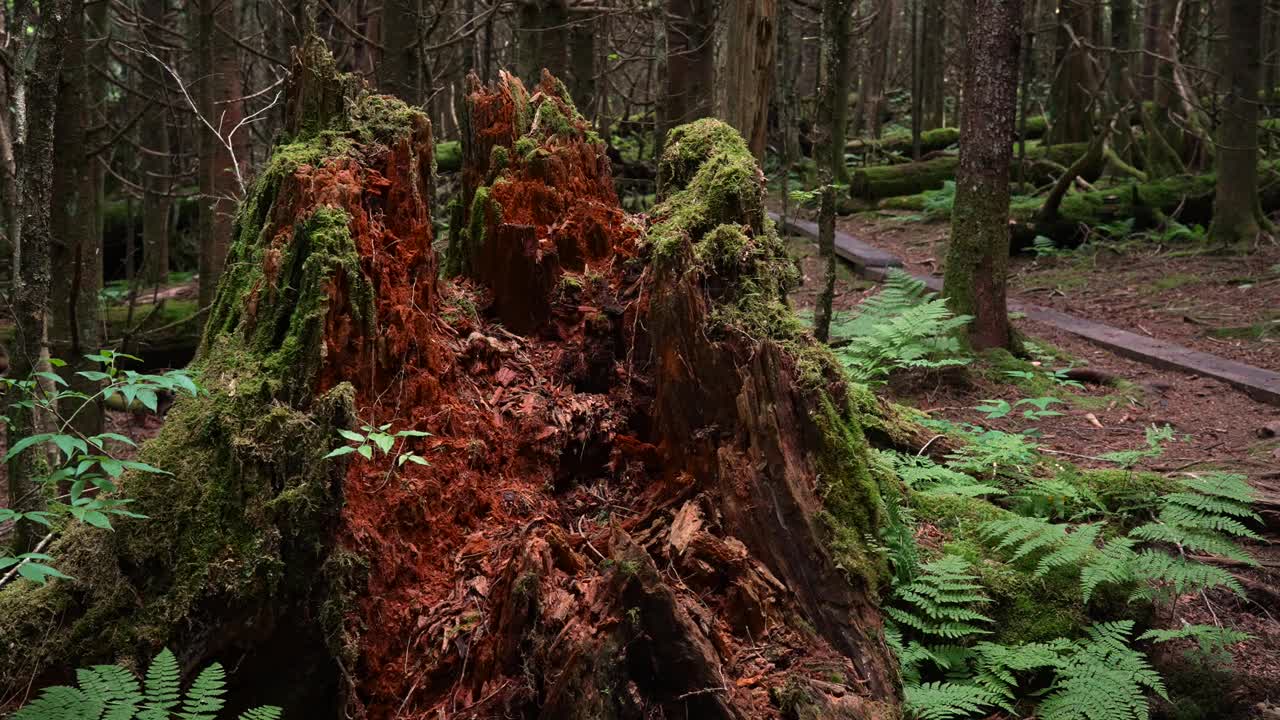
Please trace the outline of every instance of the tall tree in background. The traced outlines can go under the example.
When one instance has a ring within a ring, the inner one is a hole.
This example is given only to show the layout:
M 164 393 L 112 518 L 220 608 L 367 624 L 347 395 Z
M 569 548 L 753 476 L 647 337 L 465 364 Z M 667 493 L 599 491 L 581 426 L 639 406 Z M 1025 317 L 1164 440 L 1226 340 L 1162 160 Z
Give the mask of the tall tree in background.
M 877 0 L 874 5 L 875 16 L 872 22 L 868 39 L 868 56 L 860 80 L 857 117 L 854 128 L 859 132 L 866 132 L 876 138 L 880 137 L 885 90 L 888 77 L 889 56 L 892 50 L 891 38 L 894 26 L 895 0 Z
M 942 127 L 945 121 L 945 88 L 946 62 L 945 53 L 947 34 L 946 0 L 922 0 L 923 5 L 920 34 L 920 66 L 922 77 L 920 88 L 922 96 L 921 103 L 923 112 L 922 129 L 927 130 Z
M 15 108 L 20 214 L 11 239 L 13 254 L 13 299 L 15 330 L 10 352 L 10 377 L 27 378 L 35 371 L 48 369 L 48 332 L 50 301 L 52 228 L 50 224 L 55 146 L 54 123 L 57 111 L 60 74 L 72 16 L 71 0 L 44 0 L 37 9 L 31 4 L 24 4 L 24 13 L 15 18 L 15 27 L 35 27 L 35 34 L 22 36 L 17 52 L 16 82 L 23 86 L 16 96 Z M 45 503 L 35 479 L 40 464 L 31 449 L 15 457 L 8 465 L 9 508 L 21 512 L 43 509 Z M 15 406 L 6 425 L 10 448 L 16 439 L 32 436 L 43 429 L 34 409 Z M 16 552 L 26 552 L 36 545 L 35 527 L 28 521 L 16 523 L 11 543 Z
M 236 199 L 240 196 L 238 158 L 243 156 L 244 133 L 231 134 L 244 117 L 241 77 L 236 64 L 237 54 L 234 33 L 238 31 L 237 3 L 221 0 L 199 0 L 195 41 L 199 114 L 213 127 L 198 128 L 200 208 L 199 301 L 202 308 L 211 304 L 222 272 L 230 242 Z
M 1049 140 L 1053 143 L 1081 142 L 1090 140 L 1092 133 L 1091 105 L 1095 82 L 1093 60 L 1089 47 L 1095 30 L 1094 3 L 1090 0 L 1059 0 L 1058 12 L 1057 44 L 1051 97 L 1052 125 Z
M 836 261 L 834 252 L 835 192 L 832 184 L 837 178 L 847 183 L 848 175 L 844 159 L 845 132 L 850 78 L 849 65 L 849 50 L 850 28 L 853 0 L 824 0 L 822 11 L 822 34 L 818 115 L 815 126 L 815 139 L 820 167 L 819 253 L 824 265 L 824 280 L 815 311 L 815 336 L 824 342 L 828 339 L 835 288 Z
M 516 33 L 517 53 L 517 73 L 530 88 L 538 81 L 542 69 L 547 69 L 558 78 L 567 76 L 569 37 L 569 16 L 566 0 L 520 0 L 518 6 L 518 24 Z
M 1213 221 L 1210 230 L 1210 239 L 1225 245 L 1243 245 L 1251 242 L 1258 236 L 1261 213 L 1258 192 L 1258 141 L 1259 89 L 1262 59 L 1261 52 L 1262 4 L 1257 0 L 1227 0 L 1229 4 L 1229 42 L 1225 69 L 1228 85 L 1218 136 L 1216 186 Z
M 1009 253 L 1010 168 L 1017 100 L 1018 76 L 1023 15 L 1023 0 L 965 0 L 967 54 L 961 115 L 961 144 L 949 249 L 943 286 L 953 312 L 974 316 L 967 332 L 969 343 L 976 349 L 1008 347 L 1011 342 L 1006 296 L 1006 271 Z
M 848 97 L 851 80 L 849 53 L 853 0 L 824 0 L 822 9 L 821 54 L 819 66 L 820 79 L 818 105 L 814 137 L 819 162 L 828 170 L 835 181 L 845 184 L 850 180 L 845 162 L 845 144 L 848 114 Z
M 663 115 L 658 122 L 663 133 L 676 126 L 711 114 L 715 71 L 714 41 L 715 3 L 711 0 L 666 0 L 666 16 L 667 71 L 665 79 L 665 91 L 662 101 Z
M 758 160 L 763 161 L 767 137 L 769 99 L 772 91 L 777 23 L 778 0 L 740 0 L 721 5 L 719 52 L 714 90 L 715 114 L 738 130 L 746 140 L 751 151 Z
M 154 287 L 166 280 L 170 267 L 170 182 L 171 164 L 169 131 L 166 108 L 168 77 L 164 69 L 154 64 L 147 64 L 140 73 L 144 107 L 140 127 L 140 164 L 142 172 L 142 235 L 144 270 L 143 278 L 148 286 Z M 168 9 L 166 0 L 142 0 L 140 16 L 136 19 L 144 49 L 164 63 L 171 63 L 171 45 L 166 33 Z
M 383 91 L 396 96 L 413 105 L 421 103 L 424 95 L 422 76 L 423 63 L 419 51 L 420 46 L 418 30 L 420 19 L 418 9 L 421 3 L 416 0 L 383 0 L 383 11 L 381 22 L 383 52 L 379 67 L 379 84 Z
M 83 357 L 100 349 L 99 291 L 102 285 L 102 254 L 97 185 L 96 163 L 86 156 L 92 107 L 98 103 L 89 94 L 91 72 L 86 64 L 87 48 L 85 5 L 84 0 L 71 0 L 63 62 L 59 78 L 57 109 L 54 122 L 55 142 L 50 226 L 52 234 L 51 261 L 66 279 L 51 286 L 51 353 L 68 363 L 62 372 L 71 387 L 92 397 L 97 385 L 78 375 L 78 371 L 94 369 L 95 364 Z M 74 415 L 75 427 L 85 435 L 97 434 L 102 429 L 102 409 L 99 403 L 90 403 Z M 81 405 L 81 400 L 72 400 L 73 408 Z

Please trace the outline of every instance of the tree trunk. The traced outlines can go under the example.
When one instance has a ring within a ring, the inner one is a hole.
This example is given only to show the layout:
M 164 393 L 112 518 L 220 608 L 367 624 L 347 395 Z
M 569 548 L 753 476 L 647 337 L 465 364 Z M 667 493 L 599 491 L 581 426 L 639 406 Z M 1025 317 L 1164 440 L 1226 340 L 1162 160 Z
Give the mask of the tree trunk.
M 1092 54 L 1088 46 L 1094 33 L 1093 0 L 1059 0 L 1058 13 L 1057 48 L 1055 56 L 1056 71 L 1053 80 L 1051 97 L 1052 125 L 1048 139 L 1050 143 L 1085 142 L 1092 137 L 1093 93 L 1097 89 Z
M 98 104 L 88 96 L 90 72 L 86 64 L 86 43 L 85 5 L 83 0 L 72 0 L 59 87 L 55 123 L 55 146 L 50 224 L 53 240 L 50 259 L 53 266 L 64 270 L 64 280 L 51 286 L 50 354 L 66 362 L 61 373 L 72 389 L 93 397 L 99 385 L 78 375 L 79 371 L 96 369 L 96 364 L 82 357 L 100 350 L 99 291 L 102 285 L 102 253 L 97 201 L 96 158 L 86 158 L 87 130 L 91 120 L 90 109 Z M 94 435 L 102 431 L 102 406 L 96 402 L 86 403 L 78 412 L 74 412 L 83 402 L 73 398 L 66 409 L 68 418 L 74 413 L 75 428 L 84 435 Z
M 1023 6 L 1021 0 L 967 0 L 968 27 L 965 44 L 968 50 L 962 111 L 960 159 L 943 291 L 954 313 L 974 316 L 967 332 L 970 344 L 976 349 L 1010 346 L 1011 338 L 1006 299 L 1006 272 L 1009 250 L 1009 178 L 1016 109 Z
M 14 339 L 9 352 L 9 377 L 27 380 L 34 371 L 48 371 L 52 230 L 49 216 L 53 200 L 55 142 L 54 123 L 56 117 L 60 75 L 64 51 L 69 41 L 69 26 L 73 21 L 71 0 L 56 0 L 40 4 L 38 19 L 22 16 L 16 17 L 16 27 L 35 26 L 36 33 L 23 38 L 35 46 L 14 54 L 22 60 L 16 74 L 20 87 L 15 110 L 19 182 L 20 218 L 13 239 L 13 290 Z M 43 490 L 35 480 L 44 466 L 35 449 L 20 454 L 7 465 L 9 507 L 20 512 L 44 509 Z M 20 439 L 45 430 L 36 410 L 14 405 L 6 427 L 9 448 Z M 10 545 L 17 554 L 31 550 L 43 528 L 28 521 L 16 523 Z
M 772 93 L 778 0 L 743 0 L 720 6 L 719 38 L 714 91 L 716 115 L 742 133 L 756 159 L 763 162 L 767 140 L 769 100 Z
M 221 137 L 208 128 L 197 125 L 201 200 L 199 227 L 200 244 L 199 263 L 199 302 L 202 309 L 211 304 L 222 273 L 231 239 L 236 202 L 240 195 L 238 158 L 244 155 L 244 133 L 239 133 L 226 144 L 228 134 L 244 118 L 241 79 L 237 63 L 237 48 L 228 33 L 238 31 L 237 3 L 221 0 L 200 0 L 198 16 L 197 55 L 199 72 L 197 102 L 201 113 L 220 133 Z
M 1219 130 L 1217 154 L 1218 163 L 1214 216 L 1209 235 L 1211 240 L 1225 245 L 1246 247 L 1257 238 L 1261 214 L 1258 197 L 1258 102 L 1261 71 L 1261 46 L 1262 8 L 1258 0 L 1229 0 L 1229 26 L 1230 40 L 1225 69 L 1229 85 Z
M 922 129 L 927 130 L 944 127 L 946 91 L 945 87 L 946 65 L 945 49 L 948 30 L 946 22 L 946 0 L 923 0 L 923 12 L 921 34 L 921 59 L 923 118 Z
M 834 244 L 836 205 L 835 191 L 830 171 L 819 171 L 821 200 L 819 215 L 819 255 L 824 268 L 824 274 L 822 288 L 817 299 L 814 314 L 814 337 L 821 342 L 828 343 L 832 318 L 836 276 L 836 261 Z
M 850 181 L 845 161 L 845 145 L 850 77 L 849 49 L 852 0 L 824 0 L 822 20 L 822 38 L 820 68 L 821 74 L 818 104 L 818 114 L 812 134 L 818 156 L 834 181 L 846 184 Z
M 665 79 L 665 94 L 662 101 L 663 113 L 661 133 L 665 134 L 674 127 L 712 114 L 715 78 L 715 5 L 713 0 L 666 0 L 667 73 Z
M 1142 99 L 1148 101 L 1156 99 L 1156 92 L 1158 56 L 1161 50 L 1161 8 L 1163 0 L 1144 0 L 1145 6 L 1145 17 L 1143 29 L 1143 47 L 1145 51 L 1142 57 L 1141 66 L 1140 84 Z
M 382 16 L 380 21 L 383 49 L 378 75 L 379 85 L 385 93 L 394 95 L 413 105 L 419 105 L 424 97 L 424 86 L 422 74 L 422 59 L 419 50 L 419 24 L 422 13 L 421 0 L 384 0 Z
M 880 138 L 885 100 L 884 96 L 889 62 L 889 54 L 892 49 L 889 41 L 894 28 L 894 0 L 878 0 L 875 5 L 877 14 L 868 33 L 868 59 L 865 65 L 859 92 L 859 113 L 861 117 L 859 129 L 868 133 L 875 138 Z
M 169 175 L 172 171 L 166 110 L 159 102 L 152 102 L 145 109 L 140 125 L 140 142 L 147 152 L 141 153 L 140 163 L 143 174 L 142 235 L 144 266 L 143 280 L 145 285 L 153 288 L 166 282 L 170 267 L 169 215 L 171 206 Z M 144 0 L 141 13 L 150 22 L 143 25 L 143 41 L 148 49 L 164 62 L 173 62 L 166 50 L 168 46 L 162 30 L 167 12 L 167 0 Z M 157 65 L 149 65 L 143 75 L 142 90 L 147 97 L 161 99 L 171 97 L 167 91 L 167 72 Z
M 571 94 L 576 104 L 588 118 L 593 117 L 592 109 L 596 100 L 595 66 L 597 51 L 596 37 L 599 31 L 597 19 L 590 14 L 581 14 L 573 18 L 568 38 L 571 58 L 570 87 Z
M 569 17 L 566 0 L 519 0 L 516 33 L 517 68 L 519 76 L 527 83 L 536 82 L 542 70 L 546 69 L 558 76 L 567 76 L 569 40 Z

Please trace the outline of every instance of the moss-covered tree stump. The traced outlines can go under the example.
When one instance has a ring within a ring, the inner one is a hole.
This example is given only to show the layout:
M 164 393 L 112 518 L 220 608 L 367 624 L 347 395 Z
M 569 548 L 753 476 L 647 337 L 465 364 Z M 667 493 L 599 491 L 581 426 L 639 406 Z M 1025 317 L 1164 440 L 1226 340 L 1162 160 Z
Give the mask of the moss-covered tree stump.
M 362 94 L 331 98 L 350 83 L 328 71 L 297 72 L 318 102 L 290 115 L 301 119 L 261 173 L 240 213 L 237 236 L 195 367 L 209 394 L 180 404 L 142 456 L 174 476 L 131 476 L 124 490 L 150 518 L 123 522 L 114 534 L 84 528 L 61 537 L 53 552 L 75 580 L 37 588 L 22 581 L 0 590 L 0 681 L 8 689 L 59 677 L 76 664 L 123 659 L 137 663 L 167 644 L 191 667 L 217 657 L 238 668 L 231 683 L 257 703 L 285 704 L 292 717 L 897 718 L 898 684 L 875 601 L 884 578 L 883 559 L 866 541 L 879 531 L 883 493 L 896 492 L 896 480 L 872 470 L 868 442 L 908 442 L 911 429 L 864 389 L 852 385 L 786 306 L 784 293 L 795 272 L 764 212 L 764 178 L 737 132 L 711 119 L 672 130 L 661 165 L 664 195 L 649 217 L 628 217 L 617 203 L 604 150 L 557 80 L 547 75 L 531 94 L 512 76 L 469 94 L 463 197 L 443 280 L 431 249 L 432 143 L 427 118 L 391 98 Z M 323 458 L 342 441 L 338 427 L 418 431 L 371 457 Z

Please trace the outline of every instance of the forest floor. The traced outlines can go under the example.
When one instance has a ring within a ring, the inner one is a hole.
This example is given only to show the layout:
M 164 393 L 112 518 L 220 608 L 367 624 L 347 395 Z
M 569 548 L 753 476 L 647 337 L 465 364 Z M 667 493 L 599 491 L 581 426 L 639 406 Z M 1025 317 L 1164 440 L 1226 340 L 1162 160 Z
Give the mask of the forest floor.
M 1122 357 L 1048 325 L 1021 318 L 1014 325 L 1047 356 L 1041 361 L 1055 368 L 1087 366 L 1115 379 L 1107 385 L 1033 387 L 998 364 L 980 360 L 961 373 L 924 375 L 889 384 L 887 391 L 892 398 L 938 418 L 1016 433 L 1030 431 L 1043 452 L 1082 468 L 1115 467 L 1099 458 L 1100 454 L 1143 447 L 1146 427 L 1170 424 L 1176 437 L 1161 455 L 1145 461 L 1135 469 L 1173 474 L 1215 469 L 1243 473 L 1264 492 L 1280 490 L 1280 408 L 1258 402 L 1220 381 L 1154 367 Z M 1195 254 L 1134 243 L 1045 258 L 1016 257 L 1011 264 L 1011 297 L 1263 367 L 1280 370 L 1280 246 L 1265 245 L 1246 258 Z M 1222 622 L 1254 636 L 1236 648 L 1229 693 L 1265 718 L 1280 710 L 1280 618 L 1274 608 L 1280 605 L 1280 537 L 1249 547 L 1262 567 L 1239 572 L 1251 592 L 1246 600 L 1222 591 L 1177 601 L 1173 624 Z M 841 218 L 838 229 L 903 258 L 906 270 L 918 275 L 941 274 L 948 228 L 945 223 L 915 223 L 888 215 Z M 788 245 L 801 266 L 805 282 L 791 296 L 796 309 L 813 308 L 823 271 L 812 240 L 791 237 Z M 1066 403 L 1051 406 L 1063 414 L 1029 421 L 1013 413 L 995 420 L 975 408 L 994 398 L 1014 402 L 1048 394 Z M 841 262 L 834 307 L 847 312 L 876 291 L 875 284 L 854 274 L 851 266 Z M 1214 333 L 1215 328 L 1263 328 L 1256 336 Z M 1182 662 L 1177 652 L 1162 660 L 1167 672 Z

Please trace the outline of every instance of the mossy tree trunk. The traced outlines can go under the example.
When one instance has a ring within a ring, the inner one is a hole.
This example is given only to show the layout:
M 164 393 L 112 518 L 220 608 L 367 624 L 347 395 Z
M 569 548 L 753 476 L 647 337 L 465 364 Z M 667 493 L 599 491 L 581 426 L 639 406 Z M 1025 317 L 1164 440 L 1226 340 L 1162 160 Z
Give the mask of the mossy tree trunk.
M 22 39 L 35 47 L 20 47 L 17 81 L 25 86 L 15 115 L 27 119 L 18 125 L 19 218 L 12 242 L 14 275 L 12 293 L 15 333 L 9 352 L 9 377 L 27 379 L 34 371 L 48 371 L 48 336 L 50 315 L 51 249 L 54 240 L 51 222 L 56 117 L 60 73 L 70 33 L 72 1 L 60 0 L 41 4 L 37 12 L 33 7 L 17 18 L 17 26 L 34 26 L 37 32 Z M 22 452 L 7 465 L 9 507 L 20 512 L 44 509 L 43 489 L 34 481 L 44 466 L 35 451 Z M 42 420 L 34 409 L 14 406 L 6 426 L 9 448 L 19 439 L 44 431 Z M 11 546 L 18 553 L 34 548 L 42 528 L 26 520 L 15 525 Z
M 1245 247 L 1256 239 L 1260 228 L 1259 219 L 1262 215 L 1259 201 L 1258 156 L 1259 83 L 1261 72 L 1261 34 L 1263 9 L 1259 0 L 1229 0 L 1229 29 L 1230 39 L 1225 70 L 1229 85 L 1218 135 L 1216 192 L 1213 221 L 1209 233 L 1211 240 L 1224 245 Z
M 813 135 L 820 160 L 834 181 L 846 184 L 850 181 L 845 159 L 845 143 L 851 70 L 849 58 L 850 29 L 853 0 L 824 0 L 822 8 L 821 49 L 818 109 Z
M 976 349 L 1009 347 L 1011 338 L 1006 298 L 1006 272 L 1009 250 L 1009 184 L 1016 104 L 1023 7 L 1021 0 L 966 0 L 968 23 L 966 36 L 967 58 L 961 125 L 961 151 L 943 290 L 954 313 L 974 316 L 967 330 L 969 343 Z

